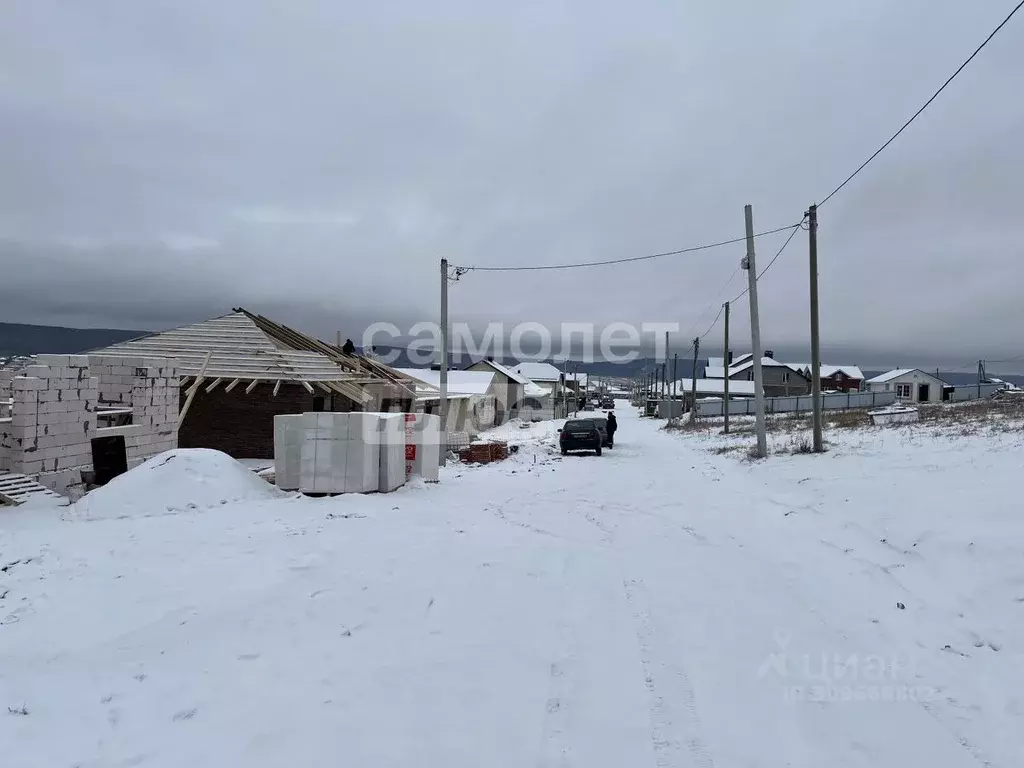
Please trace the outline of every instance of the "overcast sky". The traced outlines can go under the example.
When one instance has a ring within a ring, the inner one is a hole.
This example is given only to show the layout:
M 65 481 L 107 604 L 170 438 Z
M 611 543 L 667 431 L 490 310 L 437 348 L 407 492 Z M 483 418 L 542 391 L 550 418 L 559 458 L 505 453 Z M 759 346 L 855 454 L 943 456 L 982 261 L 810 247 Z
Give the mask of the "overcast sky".
M 665 2 L 420 0 L 359 3 L 342 0 L 89 0 L 6 0 L 0 15 L 0 321 L 157 329 L 204 319 L 242 305 L 326 337 L 340 329 L 355 339 L 374 320 L 407 325 L 438 317 L 438 257 L 464 265 L 544 264 L 640 255 L 743 235 L 743 204 L 752 203 L 757 230 L 795 223 L 899 126 L 1010 10 L 1010 0 L 973 3 L 927 0 Z M 827 361 L 838 363 L 947 365 L 1024 355 L 1024 212 L 1024 15 L 1018 16 L 907 132 L 820 212 L 821 325 Z M 744 249 L 735 246 L 630 265 L 561 272 L 467 274 L 451 290 L 452 318 L 469 321 L 680 322 L 680 342 L 707 328 L 721 303 L 742 291 L 745 273 L 732 276 Z M 808 358 L 807 237 L 802 231 L 760 284 L 763 344 Z M 735 348 L 748 344 L 747 308 L 744 302 L 733 313 Z M 758 240 L 758 263 L 765 265 L 786 235 Z M 721 346 L 720 325 L 703 342 L 709 354 Z

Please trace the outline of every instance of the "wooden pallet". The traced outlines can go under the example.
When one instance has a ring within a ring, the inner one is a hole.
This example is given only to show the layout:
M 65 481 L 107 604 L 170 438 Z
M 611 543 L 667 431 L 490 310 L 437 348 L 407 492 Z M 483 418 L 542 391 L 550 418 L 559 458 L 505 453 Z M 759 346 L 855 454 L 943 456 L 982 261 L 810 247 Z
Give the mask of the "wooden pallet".
M 38 483 L 25 475 L 12 473 L 0 473 L 0 504 L 4 504 L 17 506 L 32 499 L 47 498 L 64 501 L 64 497 Z

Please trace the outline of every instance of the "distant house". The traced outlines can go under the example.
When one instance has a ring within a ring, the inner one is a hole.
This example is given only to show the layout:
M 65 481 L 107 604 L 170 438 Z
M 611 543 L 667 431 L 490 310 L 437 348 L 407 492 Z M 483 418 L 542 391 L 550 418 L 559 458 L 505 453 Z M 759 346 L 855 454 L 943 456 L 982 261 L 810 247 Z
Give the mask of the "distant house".
M 493 426 L 496 418 L 495 374 L 491 371 L 471 371 L 449 370 L 447 380 L 447 433 L 462 432 L 474 435 Z M 401 368 L 397 372 L 416 381 L 416 410 L 426 413 L 440 413 L 440 370 Z
M 566 414 L 565 402 L 567 395 L 563 373 L 557 368 L 549 363 L 539 362 L 523 362 L 510 368 L 513 372 L 526 377 L 533 386 L 526 389 L 523 406 L 519 409 L 521 418 L 534 421 L 559 418 L 563 418 Z
M 896 369 L 867 380 L 866 384 L 869 392 L 887 392 L 894 391 L 898 400 L 917 403 L 940 402 L 946 399 L 943 394 L 948 388 L 946 382 L 920 369 Z
M 487 372 L 493 375 L 491 393 L 495 396 L 496 404 L 495 423 L 499 424 L 518 415 L 519 408 L 526 396 L 526 391 L 530 384 L 529 378 L 489 358 L 485 358 L 467 367 L 467 371 Z M 534 395 L 541 393 L 534 391 Z
M 809 394 L 810 390 L 810 377 L 782 362 L 776 360 L 769 355 L 762 357 L 762 381 L 765 396 L 772 397 Z M 752 355 L 747 354 L 734 358 L 733 364 L 728 368 L 728 378 L 732 381 L 753 381 L 754 376 Z M 712 358 L 706 367 L 704 377 L 708 379 L 724 379 L 726 375 L 726 368 L 719 366 L 712 366 L 710 362 L 723 362 L 721 358 Z
M 829 391 L 852 392 L 858 391 L 862 388 L 865 377 L 859 367 L 846 365 L 842 366 L 820 364 L 821 391 Z M 790 363 L 790 367 L 799 372 L 809 380 L 812 376 L 810 363 Z
M 696 393 L 697 399 L 712 398 L 720 399 L 724 396 L 725 378 L 697 378 L 696 383 Z M 692 397 L 694 381 L 690 379 L 681 379 L 673 384 L 669 383 L 669 392 L 674 392 L 676 398 L 683 400 L 682 411 L 690 410 Z M 755 394 L 755 386 L 753 381 L 741 380 L 734 380 L 730 378 L 729 396 L 730 400 L 741 398 L 752 398 Z

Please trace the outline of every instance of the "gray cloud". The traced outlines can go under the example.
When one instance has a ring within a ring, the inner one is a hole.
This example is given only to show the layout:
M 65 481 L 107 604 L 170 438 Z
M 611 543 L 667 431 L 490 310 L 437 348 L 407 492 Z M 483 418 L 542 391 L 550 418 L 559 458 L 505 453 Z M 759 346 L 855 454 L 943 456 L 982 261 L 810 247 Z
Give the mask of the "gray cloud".
M 610 0 L 489 4 L 467 1 L 370 4 L 100 0 L 92 3 L 16 0 L 6 5 L 0 46 L 0 320 L 152 328 L 193 321 L 243 305 L 326 336 L 383 319 L 404 326 L 437 315 L 438 258 L 445 254 L 456 264 L 536 264 L 639 255 L 742 234 L 742 204 L 753 203 L 759 229 L 794 222 L 884 140 L 996 23 L 1004 11 L 916 0 L 846 4 L 752 2 L 624 5 Z M 822 330 L 825 349 L 863 364 L 932 363 L 1021 355 L 1021 215 L 1024 54 L 1024 18 L 1015 20 L 905 135 L 821 211 Z M 451 288 L 452 317 L 468 321 L 679 321 L 684 346 L 744 284 L 742 272 L 723 288 L 743 252 L 736 246 L 636 264 L 575 272 L 471 273 Z M 760 285 L 765 344 L 807 357 L 806 237 L 800 233 Z M 785 236 L 760 239 L 757 258 L 765 265 Z M 746 309 L 738 306 L 732 327 L 741 347 Z M 720 346 L 718 327 L 704 343 Z

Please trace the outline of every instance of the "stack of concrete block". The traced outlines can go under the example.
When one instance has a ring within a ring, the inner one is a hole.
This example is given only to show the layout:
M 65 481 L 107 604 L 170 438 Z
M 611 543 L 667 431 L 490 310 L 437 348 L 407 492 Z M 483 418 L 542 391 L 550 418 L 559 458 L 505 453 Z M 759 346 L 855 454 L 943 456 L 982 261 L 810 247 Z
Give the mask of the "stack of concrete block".
M 435 414 L 414 413 L 405 415 L 406 447 L 406 477 L 418 475 L 428 482 L 437 482 L 439 478 L 440 453 L 442 449 L 441 440 L 442 434 L 440 416 Z
M 324 494 L 380 492 L 390 492 L 405 482 L 404 414 L 389 414 L 370 412 L 332 413 L 328 411 L 290 415 L 277 415 L 274 420 L 275 482 L 280 489 Z
M 379 414 L 362 412 L 304 414 L 305 432 L 300 454 L 300 491 L 311 493 L 344 493 L 377 491 L 379 486 Z
M 390 492 L 404 484 L 406 480 L 405 465 L 405 422 L 403 413 L 381 413 L 379 424 L 380 458 L 378 490 L 382 492 Z
M 274 449 L 275 483 L 278 488 L 285 490 L 299 490 L 299 468 L 301 451 L 305 433 L 305 414 L 290 414 L 288 415 L 274 415 Z

